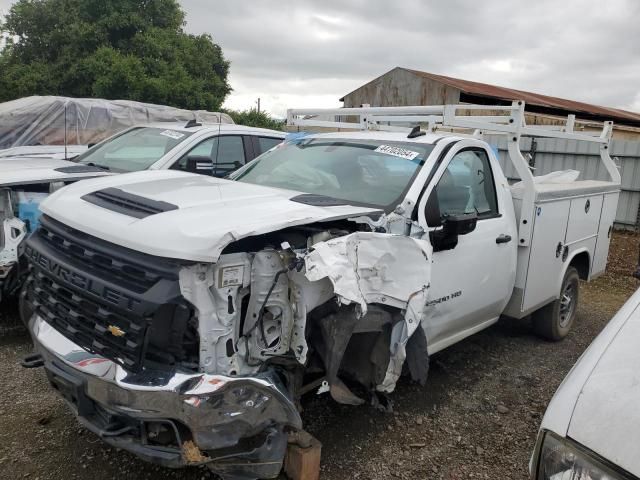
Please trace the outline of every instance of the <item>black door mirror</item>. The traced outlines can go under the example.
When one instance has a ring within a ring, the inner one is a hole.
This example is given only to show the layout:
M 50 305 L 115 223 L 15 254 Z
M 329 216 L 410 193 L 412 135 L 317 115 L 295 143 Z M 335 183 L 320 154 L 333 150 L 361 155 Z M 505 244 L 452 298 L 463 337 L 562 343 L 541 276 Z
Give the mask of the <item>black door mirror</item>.
M 425 209 L 425 217 L 428 227 L 437 227 L 442 226 L 442 222 L 440 210 L 439 205 L 439 201 L 436 189 L 433 189 L 427 201 Z
M 213 163 L 211 159 L 207 156 L 195 155 L 188 155 L 186 163 L 186 171 L 194 173 L 206 174 L 210 175 L 213 169 Z
M 440 251 L 454 249 L 457 245 L 459 236 L 469 234 L 475 230 L 477 223 L 477 213 L 468 213 L 470 214 L 451 215 L 447 216 L 442 219 L 442 229 L 436 230 L 430 232 L 430 240 L 435 251 Z
M 477 213 L 467 213 L 469 214 L 452 215 L 445 218 L 444 227 L 448 230 L 450 234 L 461 235 L 469 234 L 475 230 L 477 223 Z

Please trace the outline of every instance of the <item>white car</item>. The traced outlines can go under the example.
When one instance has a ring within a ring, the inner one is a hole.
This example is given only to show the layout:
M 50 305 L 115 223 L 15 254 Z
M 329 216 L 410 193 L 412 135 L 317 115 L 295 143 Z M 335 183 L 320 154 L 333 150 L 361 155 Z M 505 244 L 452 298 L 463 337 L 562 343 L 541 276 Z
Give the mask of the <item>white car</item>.
M 551 401 L 544 416 L 530 466 L 531 478 L 537 480 L 627 480 L 640 478 L 640 352 L 637 345 L 640 334 L 640 289 L 626 303 L 587 349 L 560 386 Z
M 232 124 L 203 124 L 193 121 L 176 123 L 163 123 L 132 127 L 94 146 L 86 152 L 75 158 L 78 163 L 91 166 L 96 166 L 114 173 L 123 173 L 144 170 L 159 170 L 170 169 L 188 171 L 222 177 L 283 141 L 285 137 L 284 132 Z

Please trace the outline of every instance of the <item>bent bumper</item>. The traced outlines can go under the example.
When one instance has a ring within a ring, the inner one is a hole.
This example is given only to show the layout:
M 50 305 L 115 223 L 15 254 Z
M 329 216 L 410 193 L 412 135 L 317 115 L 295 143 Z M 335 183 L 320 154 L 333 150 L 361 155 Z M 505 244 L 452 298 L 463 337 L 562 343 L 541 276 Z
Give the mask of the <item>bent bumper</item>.
M 108 443 L 131 452 L 148 461 L 171 467 L 199 464 L 206 464 L 219 474 L 241 478 L 274 477 L 280 470 L 286 447 L 285 428 L 301 429 L 301 418 L 277 374 L 269 371 L 249 377 L 228 377 L 216 375 L 144 370 L 136 374 L 131 374 L 112 361 L 84 350 L 66 338 L 35 314 L 30 321 L 30 331 L 37 349 L 44 359 L 46 372 L 51 384 L 70 404 L 81 423 Z

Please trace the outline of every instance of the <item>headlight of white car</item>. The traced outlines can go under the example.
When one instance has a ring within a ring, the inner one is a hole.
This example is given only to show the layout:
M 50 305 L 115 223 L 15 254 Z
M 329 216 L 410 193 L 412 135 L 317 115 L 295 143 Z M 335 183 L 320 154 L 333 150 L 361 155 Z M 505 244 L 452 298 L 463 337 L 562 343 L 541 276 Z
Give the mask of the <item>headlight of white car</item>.
M 546 433 L 540 452 L 536 480 L 632 480 L 636 478 L 619 470 L 614 466 L 607 465 L 605 461 L 597 458 L 595 454 L 590 452 L 585 448 L 567 439 L 560 438 L 550 433 Z

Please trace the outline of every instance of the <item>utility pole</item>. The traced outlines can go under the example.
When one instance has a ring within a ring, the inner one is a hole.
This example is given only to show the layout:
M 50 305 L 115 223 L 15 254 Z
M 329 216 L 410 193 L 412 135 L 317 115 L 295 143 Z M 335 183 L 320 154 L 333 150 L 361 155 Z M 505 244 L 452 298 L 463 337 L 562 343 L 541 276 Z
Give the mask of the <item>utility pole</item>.
M 258 97 L 257 102 L 257 112 L 260 113 L 260 97 Z

